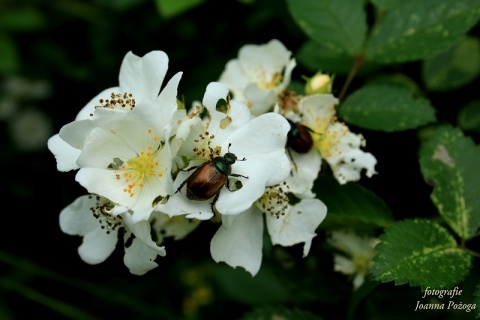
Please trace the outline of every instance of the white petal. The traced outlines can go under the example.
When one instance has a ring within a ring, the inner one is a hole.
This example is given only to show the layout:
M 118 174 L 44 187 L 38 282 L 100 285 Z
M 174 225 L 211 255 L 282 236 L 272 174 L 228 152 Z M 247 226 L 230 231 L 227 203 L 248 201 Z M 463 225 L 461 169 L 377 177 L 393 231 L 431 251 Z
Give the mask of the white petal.
M 132 93 L 136 100 L 144 100 L 155 101 L 160 92 L 160 89 L 168 68 L 168 57 L 163 51 L 152 51 L 141 57 L 137 56 L 131 52 L 127 53 L 123 61 L 120 69 L 119 80 L 120 86 L 123 91 L 127 93 Z
M 360 273 L 357 273 L 354 278 L 353 282 L 354 290 L 356 290 L 364 283 L 365 279 L 365 275 Z
M 287 65 L 290 59 L 291 53 L 281 42 L 276 39 L 273 39 L 266 44 L 258 45 L 246 45 L 241 48 L 238 56 L 244 70 L 248 71 L 250 73 L 257 73 L 260 80 L 266 76 L 261 72 L 267 72 L 267 74 L 282 72 L 283 67 Z
M 332 107 L 336 105 L 340 101 L 331 94 L 316 94 L 302 98 L 298 106 L 299 110 L 303 115 L 303 120 L 310 128 L 314 128 L 315 124 L 318 120 L 316 119 L 322 119 L 323 125 L 327 125 L 332 118 L 334 117 L 335 113 L 335 108 Z
M 351 275 L 355 273 L 356 272 L 356 268 L 352 260 L 345 257 L 341 255 L 335 254 L 334 255 L 334 271 L 340 272 L 347 275 Z
M 230 100 L 230 107 L 227 113 L 219 112 L 214 109 L 208 108 L 210 119 L 207 130 L 210 134 L 215 136 L 214 140 L 214 144 L 217 146 L 224 144 L 225 139 L 231 135 L 232 133 L 246 125 L 251 119 L 251 115 L 250 111 L 247 106 L 240 102 L 236 100 Z
M 231 151 L 239 157 L 246 157 L 252 154 L 261 154 L 279 150 L 280 149 L 284 151 L 288 132 L 290 130 L 290 126 L 287 120 L 282 116 L 276 113 L 271 112 L 254 118 L 231 135 L 222 145 L 222 150 L 226 149 L 231 142 Z
M 314 182 L 317 178 L 321 167 L 321 156 L 317 149 L 311 148 L 308 153 L 302 154 L 298 153 L 293 150 L 289 151 L 292 157 L 291 161 L 292 165 L 292 169 L 291 173 L 286 180 L 291 192 L 300 198 L 310 197 L 314 194 L 311 192 Z
M 327 210 L 326 206 L 319 199 L 303 199 L 301 202 L 291 207 L 286 213 L 286 214 L 277 218 L 270 215 L 266 215 L 267 227 L 273 244 L 278 244 L 284 246 L 290 246 L 303 242 L 304 244 L 303 257 L 307 256 L 309 252 L 312 240 L 316 235 L 315 231 L 326 216 Z
M 48 147 L 49 149 L 55 157 L 57 164 L 57 170 L 65 172 L 72 170 L 75 170 L 79 168 L 76 162 L 82 151 L 74 148 L 62 139 L 60 137 L 57 133 L 48 140 Z
M 78 249 L 79 254 L 82 260 L 90 264 L 96 264 L 101 263 L 107 259 L 115 249 L 117 241 L 118 228 L 108 234 L 107 234 L 105 230 L 101 229 L 99 224 L 98 228 L 89 233 L 84 236 L 82 244 Z
M 253 115 L 260 115 L 270 111 L 274 105 L 276 101 L 277 97 L 277 93 L 274 89 L 268 90 L 264 90 L 259 88 L 256 83 L 251 83 L 246 86 L 243 93 Z
M 114 93 L 120 93 L 120 87 L 113 87 L 104 90 L 101 92 L 87 103 L 77 115 L 75 119 L 76 121 L 89 119 L 93 118 L 90 116 L 95 113 L 96 109 L 95 107 L 100 105 L 100 99 L 110 99 L 111 94 Z
M 223 84 L 218 82 L 212 82 L 208 84 L 202 101 L 205 106 L 211 110 L 215 110 L 218 100 L 222 99 L 226 99 L 229 93 L 229 90 L 226 85 Z
M 82 149 L 86 138 L 91 131 L 95 128 L 96 124 L 93 120 L 88 119 L 86 120 L 81 120 L 75 121 L 63 126 L 60 130 L 59 133 L 60 138 L 64 140 L 74 148 L 78 149 Z
M 217 210 L 223 214 L 237 214 L 246 210 L 264 193 L 265 186 L 270 185 L 270 182 L 278 183 L 285 180 L 289 173 L 289 162 L 285 154 L 284 150 L 265 155 L 261 154 L 253 155 L 249 155 L 247 161 L 236 162 L 232 167 L 232 174 L 240 174 L 249 178 L 235 178 L 242 182 L 242 188 L 233 192 L 229 191 L 226 187 L 222 188 L 216 205 Z
M 82 244 L 78 247 L 78 252 L 82 260 L 90 264 L 97 264 L 102 262 L 109 257 L 115 248 L 117 241 L 118 228 L 108 234 L 101 226 L 99 222 L 94 218 L 90 208 L 95 207 L 96 203 L 96 199 L 88 196 L 81 196 L 68 206 L 61 211 L 59 220 L 61 229 L 66 234 L 83 236 Z
M 144 187 L 137 192 L 132 196 L 124 190 L 128 189 L 127 184 L 124 179 L 117 179 L 113 170 L 92 168 L 81 168 L 77 174 L 75 179 L 90 192 L 106 197 L 116 204 L 127 207 L 134 212 L 133 217 L 134 221 L 147 220 L 153 210 L 152 204 L 155 198 L 158 197 L 163 189 L 163 183 L 160 177 L 155 176 L 150 179 L 149 183 L 145 183 Z
M 161 108 L 166 110 L 170 110 L 169 113 L 173 113 L 177 108 L 177 104 L 176 102 L 178 94 L 178 86 L 182 76 L 184 72 L 178 72 L 171 78 L 158 97 L 155 101 L 157 105 L 161 106 Z M 172 104 L 173 101 L 173 106 Z M 157 119 L 160 120 L 162 119 Z
M 212 239 L 210 247 L 212 258 L 217 262 L 223 261 L 234 268 L 239 266 L 244 268 L 254 276 L 260 269 L 262 257 L 263 235 L 263 215 L 258 209 L 253 208 L 236 216 L 225 216 L 221 218 L 230 221 L 226 222 L 222 222 L 222 226 L 218 230 Z
M 378 172 L 375 171 L 375 166 L 377 162 L 376 158 L 370 153 L 367 153 L 359 149 L 352 149 L 344 153 L 343 159 L 344 160 L 337 165 L 331 167 L 335 177 L 341 184 L 347 183 L 349 181 L 358 181 L 360 178 L 362 169 L 366 169 L 366 176 L 371 177 Z
M 72 235 L 78 235 L 82 236 L 90 232 L 99 227 L 99 223 L 93 216 L 93 212 L 89 209 L 96 206 L 96 199 L 86 195 L 83 196 L 79 197 L 72 203 L 63 209 L 60 214 L 59 219 L 60 227 L 63 232 Z
M 167 214 L 171 217 L 181 215 L 186 215 L 187 218 L 193 218 L 201 220 L 208 220 L 213 217 L 214 213 L 212 212 L 211 205 L 213 198 L 204 201 L 190 200 L 186 197 L 185 190 L 183 190 L 181 195 L 179 192 L 171 196 L 168 200 L 166 204 L 162 204 L 157 206 L 155 210 L 163 212 Z
M 155 260 L 158 254 L 150 247 L 145 244 L 142 240 L 135 238 L 132 242 L 130 246 L 125 248 L 124 263 L 128 268 L 131 273 L 137 275 L 142 275 L 158 266 Z
M 224 70 L 219 79 L 219 82 L 224 83 L 233 93 L 233 98 L 244 103 L 247 103 L 247 101 L 244 97 L 243 92 L 244 88 L 248 85 L 248 80 L 245 75 L 242 69 L 241 70 L 241 65 L 237 59 L 233 59 L 228 61 Z
M 296 61 L 295 59 L 291 59 L 285 68 L 284 74 L 281 86 L 281 90 L 278 91 L 282 91 L 286 89 L 290 83 L 291 81 L 291 75 L 293 70 L 296 66 Z
M 144 244 L 154 251 L 158 255 L 163 256 L 167 255 L 164 247 L 157 246 L 157 244 L 152 240 L 151 233 L 151 227 L 150 222 L 144 221 L 134 222 L 132 216 L 128 213 L 123 213 L 122 216 L 123 220 L 130 231 L 135 235 L 137 239 L 141 240 Z

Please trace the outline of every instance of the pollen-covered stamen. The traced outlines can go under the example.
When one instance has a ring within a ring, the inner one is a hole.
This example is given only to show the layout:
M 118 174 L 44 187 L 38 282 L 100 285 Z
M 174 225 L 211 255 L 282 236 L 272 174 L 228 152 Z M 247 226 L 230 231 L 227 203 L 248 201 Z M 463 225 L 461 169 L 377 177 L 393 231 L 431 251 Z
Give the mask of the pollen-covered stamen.
M 113 109 L 128 110 L 128 111 L 132 110 L 135 106 L 135 99 L 134 99 L 132 94 L 130 93 L 115 93 L 111 92 L 110 99 L 99 99 L 100 105 L 95 107 L 96 108 L 108 108 Z
M 153 177 L 161 177 L 167 172 L 167 167 L 159 163 L 157 156 L 161 149 L 161 145 L 160 141 L 153 133 L 151 129 L 146 130 L 151 137 L 150 143 L 135 157 L 128 160 L 122 164 L 119 171 L 114 171 L 116 179 L 124 179 L 128 186 L 123 190 L 132 197 L 150 181 Z
M 287 194 L 289 189 L 285 182 L 275 186 L 266 187 L 264 194 L 259 198 L 256 202 L 257 207 L 263 212 L 277 218 L 277 219 L 281 216 L 285 215 L 289 205 L 289 200 Z
M 221 155 L 221 147 L 217 146 L 213 148 L 211 147 L 211 143 L 215 136 L 207 131 L 204 134 L 200 133 L 197 139 L 193 141 L 198 145 L 193 148 L 194 153 L 199 157 L 211 160 Z
M 95 206 L 90 208 L 93 215 L 97 220 L 104 231 L 108 234 L 114 231 L 123 225 L 123 221 L 121 217 L 113 215 L 112 212 L 114 205 L 111 201 L 106 198 L 96 195 L 89 195 L 90 198 L 96 197 L 96 202 Z
M 287 89 L 282 92 L 278 95 L 277 100 L 280 110 L 280 114 L 284 115 L 289 111 L 298 112 L 298 105 L 302 97 L 302 96 L 298 94 L 292 90 Z
M 349 133 L 349 128 L 343 123 L 338 123 L 334 126 L 329 127 L 324 134 L 324 135 L 316 139 L 314 137 L 315 144 L 319 150 L 322 155 L 327 158 L 332 156 L 333 154 L 340 155 L 342 152 L 338 146 L 341 142 L 342 138 Z
M 256 67 L 249 70 L 248 69 L 248 73 L 254 75 L 252 82 L 255 82 L 260 89 L 265 90 L 273 89 L 281 84 L 283 79 L 283 68 L 281 67 L 274 68 L 278 70 L 277 72 L 266 71 L 263 67 L 254 66 Z
M 313 116 L 313 112 L 309 107 L 306 111 L 313 119 L 313 123 L 309 123 L 308 126 L 317 134 L 313 134 L 312 137 L 315 146 L 323 156 L 327 158 L 330 157 L 334 154 L 338 155 L 343 152 L 338 147 L 343 137 L 349 133 L 349 128 L 342 122 L 337 122 L 338 118 L 335 115 L 335 110 L 334 106 L 330 106 L 324 113 L 323 116 Z
M 335 109 L 333 105 L 327 108 L 329 109 L 323 109 L 323 112 L 321 112 L 320 116 L 318 110 L 313 110 L 310 108 L 305 109 L 305 113 L 309 115 L 313 123 L 308 123 L 308 125 L 315 133 L 323 134 L 331 124 L 332 124 L 338 119 L 335 115 Z

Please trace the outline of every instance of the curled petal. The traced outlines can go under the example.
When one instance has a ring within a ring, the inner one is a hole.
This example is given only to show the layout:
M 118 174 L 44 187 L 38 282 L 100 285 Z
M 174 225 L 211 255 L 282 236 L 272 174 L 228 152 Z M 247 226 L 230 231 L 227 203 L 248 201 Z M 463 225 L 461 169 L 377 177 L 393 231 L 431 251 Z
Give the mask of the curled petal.
M 61 136 L 57 134 L 48 139 L 48 147 L 50 151 L 55 157 L 57 164 L 57 170 L 64 172 L 75 170 L 79 168 L 76 162 L 81 152 L 80 150 L 74 148 L 69 144 L 59 137 Z

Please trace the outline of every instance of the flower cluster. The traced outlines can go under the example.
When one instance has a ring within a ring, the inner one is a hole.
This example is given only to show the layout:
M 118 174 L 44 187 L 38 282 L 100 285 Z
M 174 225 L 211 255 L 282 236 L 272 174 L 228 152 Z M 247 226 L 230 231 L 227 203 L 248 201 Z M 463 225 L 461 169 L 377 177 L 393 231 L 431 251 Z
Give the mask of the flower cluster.
M 203 99 L 188 109 L 177 100 L 181 71 L 164 84 L 169 58 L 163 51 L 153 51 L 142 57 L 127 52 L 120 69 L 119 85 L 102 91 L 80 110 L 75 120 L 65 125 L 47 143 L 55 157 L 58 171 L 78 170 L 74 179 L 89 193 L 78 198 L 60 213 L 60 225 L 63 232 L 84 237 L 78 253 L 85 262 L 94 264 L 103 262 L 114 251 L 120 230 L 123 237 L 125 251 L 124 262 L 132 274 L 142 275 L 157 266 L 157 257 L 167 255 L 162 243 L 165 237 L 181 240 L 205 220 L 221 224 L 211 241 L 211 255 L 216 262 L 222 261 L 233 267 L 240 266 L 255 276 L 261 265 L 264 227 L 274 245 L 288 246 L 304 243 L 303 256 L 308 255 L 316 229 L 326 216 L 327 208 L 312 192 L 313 182 L 318 175 L 322 159 L 326 159 L 339 183 L 358 180 L 363 168 L 369 177 L 374 174 L 375 158 L 359 149 L 366 143 L 363 138 L 348 131 L 346 125 L 337 121 L 334 110 L 338 101 L 331 93 L 313 93 L 304 95 L 288 90 L 292 71 L 296 64 L 289 51 L 276 39 L 264 45 L 247 45 L 240 50 L 238 59 L 229 61 L 223 74 L 207 86 Z M 290 203 L 291 197 L 296 197 L 298 201 Z

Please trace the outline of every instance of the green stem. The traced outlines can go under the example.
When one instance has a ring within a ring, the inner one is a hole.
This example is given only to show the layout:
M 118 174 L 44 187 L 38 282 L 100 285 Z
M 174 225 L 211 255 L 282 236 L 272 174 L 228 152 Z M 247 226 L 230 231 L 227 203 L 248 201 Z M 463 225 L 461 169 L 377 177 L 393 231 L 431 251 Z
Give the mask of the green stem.
M 357 74 L 360 67 L 363 63 L 363 57 L 354 57 L 354 63 L 344 84 L 338 97 L 339 101 L 342 101 L 346 93 L 349 86 L 356 75 Z
M 468 253 L 474 257 L 480 258 L 480 253 L 474 251 L 465 247 L 461 248 L 466 251 Z

